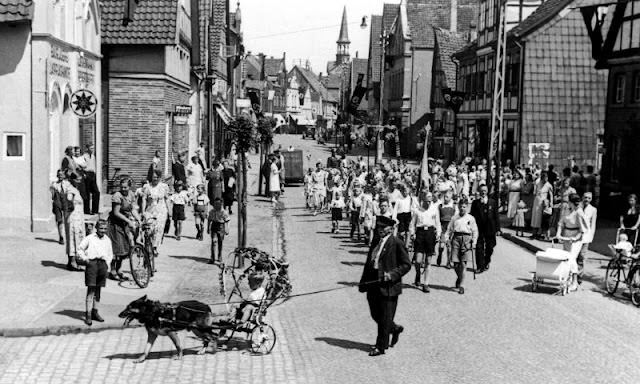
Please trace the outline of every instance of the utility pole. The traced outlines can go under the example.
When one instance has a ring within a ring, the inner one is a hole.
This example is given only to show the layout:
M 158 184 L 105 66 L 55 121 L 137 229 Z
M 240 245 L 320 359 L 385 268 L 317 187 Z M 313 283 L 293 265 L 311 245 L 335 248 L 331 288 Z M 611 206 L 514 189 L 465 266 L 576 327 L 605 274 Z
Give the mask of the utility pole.
M 499 19 L 498 34 L 495 61 L 495 75 L 493 95 L 493 105 L 492 112 L 491 133 L 489 147 L 489 175 L 494 162 L 496 167 L 493 183 L 496 200 L 500 205 L 499 200 L 502 137 L 504 110 L 504 101 L 506 58 L 506 45 L 507 37 L 505 12 L 506 8 L 506 1 L 499 7 Z
M 383 121 L 384 113 L 383 106 L 385 79 L 385 64 L 386 48 L 387 38 L 388 38 L 386 29 L 383 29 L 382 33 L 380 36 L 381 53 L 380 84 L 380 91 L 379 114 L 379 128 L 376 129 L 376 163 L 381 162 L 382 158 L 383 147 L 381 141 L 381 130 L 383 125 Z

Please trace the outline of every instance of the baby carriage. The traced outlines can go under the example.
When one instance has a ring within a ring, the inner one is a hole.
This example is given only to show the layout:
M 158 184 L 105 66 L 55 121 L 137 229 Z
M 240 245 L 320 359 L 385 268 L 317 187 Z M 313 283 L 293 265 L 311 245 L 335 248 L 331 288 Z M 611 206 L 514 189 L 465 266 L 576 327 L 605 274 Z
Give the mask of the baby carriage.
M 575 264 L 577 255 L 565 250 L 555 248 L 555 241 L 552 241 L 552 247 L 536 253 L 536 271 L 532 273 L 532 279 L 531 288 L 532 292 L 537 292 L 538 285 L 552 283 L 559 284 L 559 288 L 556 293 L 563 296 L 568 294 L 571 277 L 572 264 Z

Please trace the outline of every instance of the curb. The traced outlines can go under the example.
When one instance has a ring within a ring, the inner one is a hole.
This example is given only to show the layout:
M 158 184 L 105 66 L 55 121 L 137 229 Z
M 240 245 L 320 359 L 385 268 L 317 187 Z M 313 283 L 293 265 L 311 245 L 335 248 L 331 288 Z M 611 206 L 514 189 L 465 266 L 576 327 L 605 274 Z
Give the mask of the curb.
M 515 244 L 529 251 L 534 254 L 539 251 L 542 251 L 542 249 L 524 240 L 512 235 L 513 234 L 504 233 L 503 232 L 502 237 L 503 238 L 510 241 Z
M 57 336 L 73 334 L 88 334 L 111 330 L 121 330 L 131 328 L 138 328 L 144 326 L 140 324 L 134 325 L 122 326 L 108 325 L 100 327 L 92 327 L 84 325 L 69 325 L 33 328 L 10 328 L 0 329 L 0 337 L 12 338 L 23 337 L 48 336 Z

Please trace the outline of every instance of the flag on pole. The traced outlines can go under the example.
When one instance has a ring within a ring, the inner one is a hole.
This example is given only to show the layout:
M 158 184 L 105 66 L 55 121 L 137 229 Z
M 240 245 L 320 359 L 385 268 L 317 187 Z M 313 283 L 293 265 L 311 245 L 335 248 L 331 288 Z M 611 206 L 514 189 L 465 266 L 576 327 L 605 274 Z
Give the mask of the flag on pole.
M 423 150 L 423 155 L 421 165 L 421 174 L 422 188 L 428 188 L 430 183 L 430 178 L 428 164 L 428 140 L 431 127 L 428 121 L 425 128 L 426 132 L 424 145 Z

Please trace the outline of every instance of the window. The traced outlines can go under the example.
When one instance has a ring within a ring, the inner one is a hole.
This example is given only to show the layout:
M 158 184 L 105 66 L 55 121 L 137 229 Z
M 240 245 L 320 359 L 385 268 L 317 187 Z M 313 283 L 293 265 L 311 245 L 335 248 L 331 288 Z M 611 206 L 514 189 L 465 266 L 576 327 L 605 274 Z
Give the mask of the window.
M 625 75 L 623 74 L 618 74 L 615 76 L 614 89 L 614 103 L 616 104 L 620 104 L 624 102 L 625 84 Z
M 6 160 L 25 160 L 25 134 L 6 133 L 4 136 L 4 145 L 3 158 Z
M 635 73 L 634 80 L 634 87 L 633 98 L 634 102 L 640 102 L 640 71 Z
M 611 140 L 610 152 L 609 175 L 609 181 L 613 182 L 617 182 L 619 181 L 621 162 L 621 139 L 618 137 L 612 137 Z

